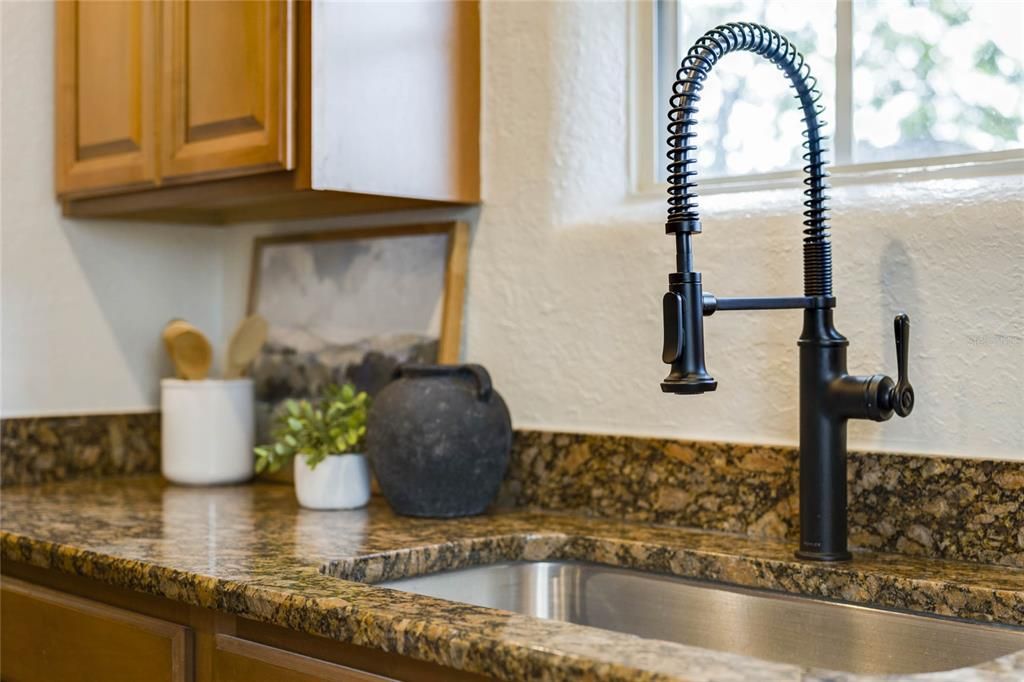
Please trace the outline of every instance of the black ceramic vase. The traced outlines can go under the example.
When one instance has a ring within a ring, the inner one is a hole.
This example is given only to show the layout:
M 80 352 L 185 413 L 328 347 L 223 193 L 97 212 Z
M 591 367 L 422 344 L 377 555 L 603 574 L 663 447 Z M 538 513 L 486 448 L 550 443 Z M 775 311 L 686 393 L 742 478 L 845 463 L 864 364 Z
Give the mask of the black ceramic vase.
M 507 468 L 511 448 L 512 434 L 509 412 L 501 396 L 493 390 L 488 372 L 480 365 L 403 365 L 396 371 L 396 378 L 375 397 L 368 419 L 367 451 L 383 494 L 396 512 L 405 515 L 427 517 L 457 517 L 482 513 L 496 495 Z

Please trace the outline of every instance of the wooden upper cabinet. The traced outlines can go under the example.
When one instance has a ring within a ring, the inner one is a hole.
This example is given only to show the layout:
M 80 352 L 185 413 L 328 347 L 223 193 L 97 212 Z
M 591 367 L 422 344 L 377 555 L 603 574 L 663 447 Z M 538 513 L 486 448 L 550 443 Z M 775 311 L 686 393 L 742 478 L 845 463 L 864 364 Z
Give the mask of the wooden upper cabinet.
M 473 0 L 420 0 L 408 2 L 341 2 L 326 0 L 61 0 L 57 4 L 57 192 L 66 216 L 215 224 L 324 216 L 473 203 L 480 199 L 479 146 L 480 73 L 479 6 Z
M 157 181 L 154 94 L 156 83 L 157 56 L 152 48 L 157 42 L 157 7 L 146 2 L 69 0 L 56 3 L 57 40 L 56 45 L 56 183 L 58 193 L 152 185 Z
M 293 168 L 291 156 L 293 83 L 292 37 L 293 33 L 292 3 L 280 0 L 239 1 L 235 0 L 164 0 L 163 5 L 162 123 L 161 170 L 165 182 L 193 176 L 223 176 Z

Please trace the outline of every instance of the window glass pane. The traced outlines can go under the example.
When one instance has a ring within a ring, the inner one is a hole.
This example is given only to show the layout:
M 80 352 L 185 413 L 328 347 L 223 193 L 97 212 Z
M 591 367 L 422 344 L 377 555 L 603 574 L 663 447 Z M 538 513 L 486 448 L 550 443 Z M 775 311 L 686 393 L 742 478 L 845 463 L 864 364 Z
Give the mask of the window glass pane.
M 1024 65 L 1022 61 L 1024 3 L 1014 0 L 857 0 L 854 5 L 854 119 L 854 161 L 862 163 L 1006 149 L 1022 146 L 1024 135 Z
M 698 147 L 697 166 L 701 178 L 798 169 L 804 165 L 802 158 L 803 126 L 798 103 L 785 75 L 764 58 L 745 52 L 730 54 L 716 65 L 700 96 L 696 143 Z M 820 103 L 825 105 L 826 135 L 833 135 L 834 113 L 835 3 L 822 1 L 792 0 L 683 0 L 681 4 L 681 36 L 676 66 L 692 44 L 710 28 L 732 21 L 746 21 L 764 24 L 785 34 L 806 57 L 823 93 Z M 672 83 L 662 85 L 666 93 Z M 666 136 L 662 125 L 658 135 Z

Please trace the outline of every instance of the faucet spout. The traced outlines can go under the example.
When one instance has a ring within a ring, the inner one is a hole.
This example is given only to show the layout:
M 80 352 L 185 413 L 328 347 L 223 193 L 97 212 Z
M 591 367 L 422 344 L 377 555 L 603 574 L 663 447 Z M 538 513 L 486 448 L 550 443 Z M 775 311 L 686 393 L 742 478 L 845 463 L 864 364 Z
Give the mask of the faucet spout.
M 670 375 L 660 384 L 663 392 L 685 394 L 714 391 L 718 384 L 708 373 L 705 366 L 701 311 L 705 308 L 700 273 L 693 269 L 692 237 L 702 231 L 697 201 L 696 138 L 696 115 L 704 82 L 717 62 L 730 52 L 749 51 L 769 59 L 787 76 L 799 99 L 805 125 L 805 153 L 804 270 L 804 297 L 830 301 L 832 295 L 832 258 L 828 227 L 827 173 L 825 169 L 823 125 L 818 116 L 824 109 L 818 102 L 821 94 L 803 56 L 785 36 L 765 26 L 742 22 L 722 25 L 705 33 L 689 50 L 677 72 L 670 99 L 669 126 L 669 205 L 666 232 L 675 236 L 677 270 L 670 276 L 669 291 L 665 298 L 665 350 L 662 357 L 671 367 Z M 670 296 L 679 296 L 679 304 L 670 301 Z M 668 352 L 677 345 L 678 353 Z
M 669 206 L 666 233 L 687 235 L 700 232 L 700 217 L 697 204 L 696 131 L 698 104 L 704 82 L 717 62 L 730 52 L 745 51 L 760 55 L 775 64 L 789 79 L 799 101 L 805 126 L 804 207 L 804 296 L 832 296 L 832 260 L 828 226 L 827 173 L 825 169 L 823 123 L 818 119 L 824 108 L 819 102 L 821 95 L 804 57 L 786 37 L 774 30 L 759 24 L 739 22 L 718 26 L 697 40 L 682 61 L 672 89 L 669 117 Z M 677 257 L 681 248 L 689 251 L 688 239 L 684 245 L 677 237 Z

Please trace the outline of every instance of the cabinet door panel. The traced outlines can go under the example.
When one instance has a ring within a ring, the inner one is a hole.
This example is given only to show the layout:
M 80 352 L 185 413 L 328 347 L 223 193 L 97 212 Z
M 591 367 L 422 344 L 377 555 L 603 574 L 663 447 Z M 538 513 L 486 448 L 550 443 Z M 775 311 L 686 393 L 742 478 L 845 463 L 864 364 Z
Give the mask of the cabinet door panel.
M 0 632 L 0 677 L 9 682 L 25 682 L 63 680 L 103 680 L 107 682 L 134 682 L 140 680 L 159 682 L 184 682 L 192 679 L 189 629 L 184 626 L 4 577 L 0 594 L 0 618 L 4 624 Z
M 293 61 L 293 0 L 166 0 L 163 11 L 163 107 L 161 175 L 166 180 L 200 179 L 291 168 Z
M 154 100 L 156 95 L 157 11 L 153 4 L 130 1 L 69 1 L 56 3 L 56 181 L 58 193 L 154 184 L 157 179 L 155 159 Z
M 217 634 L 216 639 L 216 649 L 214 655 L 214 682 L 387 682 L 391 679 L 333 663 L 227 635 Z

